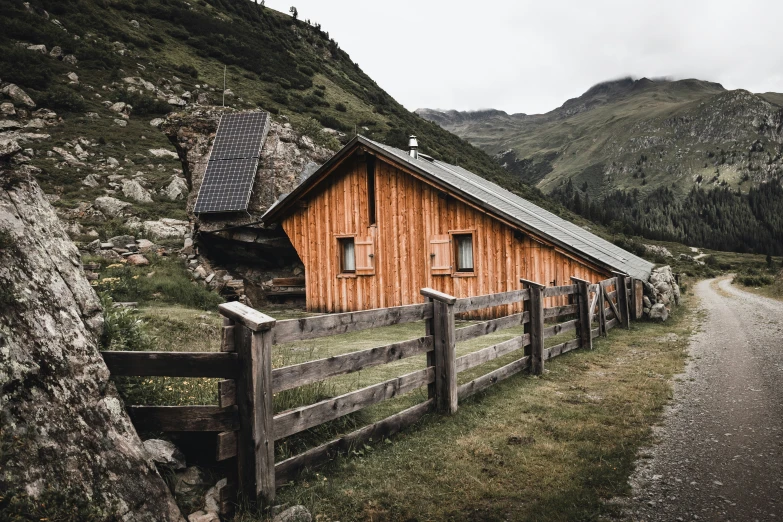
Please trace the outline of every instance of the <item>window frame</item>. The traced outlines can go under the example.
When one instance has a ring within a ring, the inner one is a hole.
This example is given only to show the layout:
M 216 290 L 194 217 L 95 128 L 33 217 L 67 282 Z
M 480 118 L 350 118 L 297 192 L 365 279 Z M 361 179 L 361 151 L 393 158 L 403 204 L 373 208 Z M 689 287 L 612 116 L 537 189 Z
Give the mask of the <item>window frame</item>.
M 357 277 L 356 268 L 356 234 L 339 234 L 335 236 L 337 243 L 337 266 L 339 270 L 337 276 L 339 278 L 353 278 Z M 350 271 L 346 271 L 344 266 L 345 264 L 345 249 L 344 244 L 349 241 L 354 244 L 354 270 Z
M 472 277 L 476 275 L 476 231 L 471 229 L 472 230 L 459 230 L 449 231 L 449 233 L 451 244 L 452 266 L 452 277 Z M 464 269 L 460 270 L 458 267 L 458 262 L 459 258 L 458 254 L 459 242 L 459 236 L 470 236 L 471 239 L 473 266 L 470 270 Z

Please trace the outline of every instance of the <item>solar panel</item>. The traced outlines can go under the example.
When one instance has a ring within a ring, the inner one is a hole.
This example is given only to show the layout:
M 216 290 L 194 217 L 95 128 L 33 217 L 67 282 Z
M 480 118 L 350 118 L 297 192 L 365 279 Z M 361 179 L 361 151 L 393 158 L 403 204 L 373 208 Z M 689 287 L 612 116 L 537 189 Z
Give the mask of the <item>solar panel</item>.
M 270 124 L 269 115 L 265 112 L 249 112 L 245 113 L 223 115 L 218 127 L 204 177 L 199 192 L 194 210 L 195 214 L 213 212 L 230 212 L 247 210 L 260 155 Z

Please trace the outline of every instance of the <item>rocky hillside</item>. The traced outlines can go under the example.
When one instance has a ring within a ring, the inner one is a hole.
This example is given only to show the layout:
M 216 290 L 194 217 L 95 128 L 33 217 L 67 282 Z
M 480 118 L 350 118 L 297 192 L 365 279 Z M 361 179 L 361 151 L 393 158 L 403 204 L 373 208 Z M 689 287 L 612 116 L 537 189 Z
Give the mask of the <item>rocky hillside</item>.
M 659 187 L 672 187 L 683 196 L 694 187 L 729 187 L 744 191 L 783 174 L 783 94 L 754 94 L 743 90 L 727 91 L 719 84 L 696 80 L 667 81 L 643 79 L 624 79 L 596 85 L 579 97 L 566 101 L 561 107 L 541 115 L 510 114 L 495 110 L 465 112 L 418 109 L 417 113 L 494 155 L 502 165 L 525 181 L 549 193 L 569 179 L 594 199 L 617 189 L 640 189 L 643 193 Z
M 403 108 L 369 78 L 331 36 L 314 21 L 297 20 L 250 1 L 202 0 L 191 2 L 176 0 L 30 0 L 0 0 L 0 146 L 5 157 L 14 152 L 12 163 L 38 169 L 36 178 L 75 239 L 83 243 L 128 234 L 181 244 L 190 184 L 176 149 L 159 127 L 168 112 L 188 113 L 219 104 L 240 110 L 263 108 L 270 112 L 278 125 L 288 125 L 297 136 L 305 135 L 315 144 L 334 151 L 356 131 L 395 146 L 405 146 L 407 134 L 418 133 L 423 152 L 454 161 L 539 202 L 541 194 L 513 178 L 482 151 Z

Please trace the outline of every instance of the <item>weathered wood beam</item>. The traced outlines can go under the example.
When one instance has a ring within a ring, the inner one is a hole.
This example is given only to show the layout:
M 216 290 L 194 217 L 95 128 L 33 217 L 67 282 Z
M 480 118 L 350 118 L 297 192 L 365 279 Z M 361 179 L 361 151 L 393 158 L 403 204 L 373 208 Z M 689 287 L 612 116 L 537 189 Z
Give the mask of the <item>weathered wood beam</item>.
M 505 329 L 525 324 L 529 319 L 529 313 L 525 312 L 501 317 L 461 328 L 455 330 L 455 341 L 460 342 L 479 337 Z
M 236 354 L 216 352 L 166 352 L 104 351 L 100 353 L 113 376 L 148 376 L 232 378 L 238 374 L 238 360 Z
M 370 367 L 393 362 L 399 360 L 427 352 L 433 349 L 434 344 L 432 335 L 400 342 L 307 362 L 275 369 L 272 372 L 273 389 L 275 393 L 286 390 L 291 389 L 338 375 L 354 372 Z
M 233 407 L 222 409 L 217 406 L 128 406 L 128 413 L 135 427 L 139 431 L 186 432 L 216 432 L 231 431 L 239 429 L 239 418 L 237 409 Z
M 576 329 L 580 320 L 576 319 L 574 320 L 568 321 L 550 326 L 543 329 L 543 337 L 544 339 L 552 337 L 561 333 L 571 331 Z
M 489 387 L 494 384 L 507 378 L 521 371 L 530 366 L 530 356 L 525 356 L 504 366 L 486 374 L 458 387 L 458 397 L 462 400 Z
M 456 369 L 458 373 L 503 356 L 524 347 L 530 343 L 529 333 L 505 341 L 462 356 L 456 359 Z
M 471 311 L 479 309 L 487 308 L 517 303 L 528 299 L 528 292 L 525 290 L 512 291 L 464 298 L 457 299 L 454 307 L 455 313 L 459 313 Z
M 580 347 L 580 339 L 576 338 L 559 344 L 551 347 L 545 350 L 545 358 L 548 360 L 555 357 L 566 353 Z
M 417 321 L 432 317 L 432 303 L 427 303 L 395 307 L 326 315 L 305 318 L 280 321 L 274 326 L 275 333 L 274 344 L 280 344 L 298 340 L 302 340 L 341 334 L 374 328 Z
M 580 341 L 580 346 L 585 349 L 592 349 L 591 320 L 591 314 L 589 300 L 589 288 L 590 284 L 588 281 L 572 277 L 571 279 L 576 283 L 578 290 L 577 295 L 578 317 L 579 322 L 577 327 Z
M 543 294 L 543 297 L 554 297 L 568 295 L 576 293 L 577 290 L 576 285 L 566 285 L 564 286 L 546 287 Z
M 253 331 L 258 331 L 268 329 L 275 325 L 276 320 L 260 312 L 237 301 L 225 303 L 219 305 L 219 310 L 220 314 L 235 321 L 235 322 L 243 325 Z
M 384 400 L 404 394 L 427 384 L 434 379 L 434 369 L 428 368 L 414 372 L 329 399 L 281 413 L 274 417 L 274 439 L 278 440 L 348 414 Z
M 537 375 L 543 373 L 544 367 L 543 353 L 544 347 L 544 321 L 543 294 L 545 286 L 535 282 L 522 279 L 520 280 L 529 292 L 530 331 L 531 361 L 531 372 Z

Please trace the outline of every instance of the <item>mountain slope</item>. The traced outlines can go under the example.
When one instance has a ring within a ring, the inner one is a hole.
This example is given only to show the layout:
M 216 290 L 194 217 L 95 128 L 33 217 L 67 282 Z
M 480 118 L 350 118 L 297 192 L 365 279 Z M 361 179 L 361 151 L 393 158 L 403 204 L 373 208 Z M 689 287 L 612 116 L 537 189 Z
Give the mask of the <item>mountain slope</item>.
M 501 111 L 485 110 L 469 113 L 420 109 L 418 114 L 437 123 L 495 156 L 510 171 L 548 193 L 569 179 L 593 198 L 604 196 L 617 189 L 640 189 L 643 193 L 659 187 L 672 187 L 682 196 L 695 186 L 727 186 L 744 191 L 783 173 L 783 95 L 772 93 L 757 95 L 741 90 L 727 91 L 719 84 L 696 80 L 671 81 L 628 78 L 596 85 L 580 97 L 569 100 L 557 109 L 543 115 L 507 114 Z
M 40 168 L 39 181 L 63 215 L 80 218 L 85 225 L 101 227 L 78 209 L 100 196 L 108 195 L 132 204 L 140 218 L 185 217 L 183 200 L 172 201 L 163 194 L 181 173 L 178 159 L 164 152 L 173 150 L 165 136 L 149 122 L 173 110 L 188 110 L 192 103 L 222 104 L 224 71 L 227 89 L 225 103 L 241 110 L 261 107 L 326 146 L 336 149 L 356 131 L 393 146 L 405 147 L 408 134 L 418 134 L 422 152 L 459 164 L 545 206 L 558 207 L 498 166 L 488 155 L 450 133 L 404 109 L 359 68 L 322 27 L 279 13 L 247 0 L 98 0 L 0 0 L 0 88 L 12 83 L 24 90 L 38 106 L 26 107 L 0 92 L 0 102 L 16 104 L 0 131 L 10 131 L 6 137 L 17 141 L 26 152 L 16 159 Z M 131 175 L 152 197 L 135 201 L 123 187 L 125 174 Z M 133 108 L 118 106 L 117 102 L 130 104 Z M 43 107 L 57 113 L 35 111 Z M 323 133 L 325 127 L 338 132 Z

